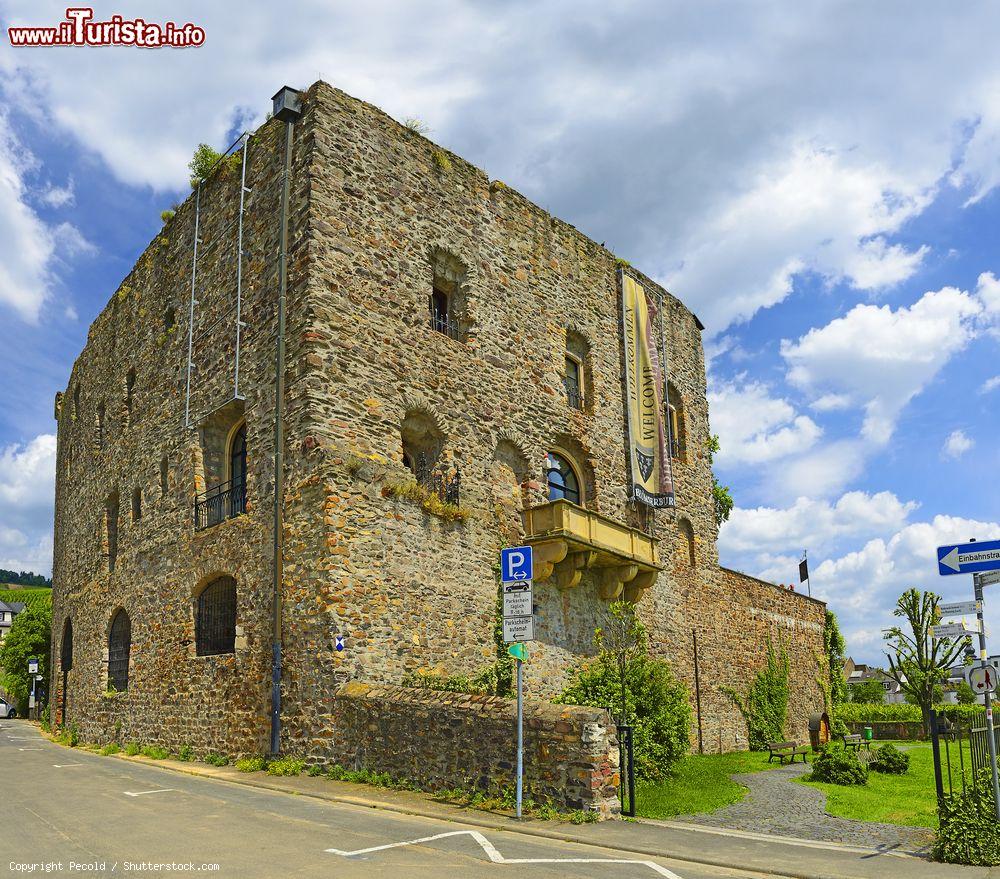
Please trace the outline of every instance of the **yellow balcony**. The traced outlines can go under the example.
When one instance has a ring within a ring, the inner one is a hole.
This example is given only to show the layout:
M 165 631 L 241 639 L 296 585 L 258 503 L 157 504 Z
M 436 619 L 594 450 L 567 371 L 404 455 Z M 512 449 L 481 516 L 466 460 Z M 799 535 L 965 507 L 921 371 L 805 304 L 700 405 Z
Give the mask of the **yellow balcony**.
M 594 568 L 600 596 L 609 601 L 622 597 L 633 602 L 638 601 L 655 580 L 662 567 L 658 559 L 655 540 L 647 534 L 578 506 L 563 498 L 521 512 L 527 543 L 534 548 L 534 581 L 543 581 L 552 578 L 560 589 L 569 589 L 578 585 L 585 570 Z

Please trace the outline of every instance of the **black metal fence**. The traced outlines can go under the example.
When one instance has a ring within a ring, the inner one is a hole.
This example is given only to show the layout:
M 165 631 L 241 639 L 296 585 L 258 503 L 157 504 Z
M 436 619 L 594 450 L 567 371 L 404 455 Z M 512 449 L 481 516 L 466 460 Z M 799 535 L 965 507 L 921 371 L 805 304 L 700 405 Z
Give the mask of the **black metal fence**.
M 986 726 L 955 724 L 932 710 L 930 718 L 930 729 L 934 763 L 935 781 L 938 798 L 963 792 L 968 786 L 974 789 L 982 782 L 981 771 L 990 769 L 988 734 Z M 1000 728 L 995 728 L 994 737 L 1000 751 Z
M 441 501 L 456 506 L 460 506 L 461 473 L 457 466 L 453 472 L 444 472 L 440 467 L 429 465 L 425 453 L 419 453 L 414 463 L 414 477 L 418 483 L 438 495 Z
M 246 513 L 246 483 L 241 481 L 229 481 L 214 487 L 196 497 L 194 510 L 195 530 L 201 530 L 216 525 L 227 519 Z

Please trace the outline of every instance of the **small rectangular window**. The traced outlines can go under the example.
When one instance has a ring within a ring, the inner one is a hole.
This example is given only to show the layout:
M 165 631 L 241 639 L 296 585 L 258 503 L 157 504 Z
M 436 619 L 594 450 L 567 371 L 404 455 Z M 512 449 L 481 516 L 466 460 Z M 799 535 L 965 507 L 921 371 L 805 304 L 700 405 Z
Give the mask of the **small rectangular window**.
M 575 357 L 569 355 L 565 356 L 565 367 L 564 380 L 568 403 L 572 407 L 581 411 L 584 407 L 584 396 L 581 364 Z
M 136 488 L 133 493 L 131 507 L 132 505 L 132 521 L 137 522 L 141 520 L 142 516 L 142 493 L 140 488 Z
M 161 495 L 166 496 L 169 489 L 169 464 L 168 457 L 164 456 L 161 460 L 160 465 L 160 481 Z

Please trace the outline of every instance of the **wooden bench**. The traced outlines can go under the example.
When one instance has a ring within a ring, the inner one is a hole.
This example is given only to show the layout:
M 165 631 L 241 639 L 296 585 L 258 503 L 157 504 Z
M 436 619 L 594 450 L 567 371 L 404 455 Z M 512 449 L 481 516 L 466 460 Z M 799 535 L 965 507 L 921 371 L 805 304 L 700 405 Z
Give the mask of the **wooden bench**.
M 841 737 L 843 741 L 845 751 L 854 750 L 859 752 L 862 746 L 867 750 L 870 750 L 870 743 L 862 738 L 861 734 L 842 734 Z
M 790 741 L 782 742 L 768 743 L 767 747 L 769 751 L 769 763 L 773 761 L 774 757 L 778 757 L 782 766 L 787 758 L 793 764 L 796 756 L 801 756 L 803 764 L 807 762 L 806 756 L 808 752 L 809 748 L 804 746 L 799 746 L 797 742 Z

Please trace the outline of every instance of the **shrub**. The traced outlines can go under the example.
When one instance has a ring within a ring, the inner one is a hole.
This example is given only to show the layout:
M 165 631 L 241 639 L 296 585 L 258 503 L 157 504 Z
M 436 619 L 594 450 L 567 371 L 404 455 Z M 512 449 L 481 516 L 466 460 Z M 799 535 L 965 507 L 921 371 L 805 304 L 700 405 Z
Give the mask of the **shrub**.
M 313 764 L 308 767 L 307 774 L 311 777 L 316 777 L 320 776 L 324 774 L 324 769 L 321 765 L 317 764 Z
M 641 627 L 635 630 L 638 634 L 637 648 L 625 664 L 625 714 L 633 726 L 634 755 L 637 775 L 641 778 L 654 781 L 665 779 L 688 750 L 691 713 L 686 687 L 676 679 L 665 661 L 651 658 L 646 651 L 644 633 Z M 618 706 L 621 701 L 621 679 L 613 651 L 602 647 L 597 659 L 584 665 L 575 672 L 570 685 L 554 702 L 565 704 L 589 705 L 597 707 Z M 615 615 L 615 608 L 626 603 L 617 601 L 608 610 Z M 620 613 L 634 613 L 625 608 Z
M 837 707 L 837 718 L 849 723 L 898 722 L 922 722 L 920 707 L 906 703 L 894 703 L 879 705 L 845 703 Z M 953 722 L 966 726 L 983 720 L 984 708 L 980 705 L 935 705 L 935 710 L 942 716 Z
M 156 760 L 166 759 L 170 757 L 170 752 L 165 748 L 155 745 L 147 745 L 142 748 L 140 752 L 145 757 Z
M 101 755 L 106 756 L 116 754 L 121 750 L 119 746 L 115 743 L 108 743 L 101 748 L 99 752 Z
M 832 721 L 831 728 L 831 734 L 837 737 L 849 734 L 849 729 L 842 718 L 841 720 L 839 708 L 838 711 L 838 716 Z
M 65 746 L 74 747 L 78 745 L 80 740 L 78 730 L 74 724 L 64 728 L 54 737 L 56 742 Z
M 134 742 L 126 743 L 125 752 L 126 756 L 135 756 L 139 754 L 141 750 L 139 744 Z
M 877 749 L 875 757 L 869 764 L 868 768 L 873 771 L 885 774 L 901 775 L 907 773 L 909 766 L 910 756 L 890 744 L 885 744 Z
M 253 757 L 243 758 L 236 761 L 235 766 L 238 771 L 248 773 L 256 772 L 265 770 L 267 766 L 267 762 L 264 757 L 255 756 Z
M 932 851 L 932 857 L 936 860 L 948 863 L 982 866 L 1000 865 L 1000 826 L 996 823 L 990 769 L 981 769 L 977 776 L 975 786 L 970 784 L 960 793 L 946 794 L 939 805 L 939 828 Z
M 51 732 L 51 723 L 50 706 L 46 705 L 40 714 L 39 721 L 41 729 L 46 732 Z
M 861 762 L 857 754 L 851 751 L 835 750 L 827 750 L 818 755 L 814 761 L 811 780 L 840 785 L 862 785 L 867 783 L 868 777 L 868 769 Z
M 203 762 L 215 766 L 225 766 L 229 764 L 229 759 L 225 756 L 213 753 L 209 753 L 203 758 Z
M 178 759 L 185 762 L 189 762 L 195 759 L 194 753 L 192 748 L 189 744 L 185 744 L 178 750 Z
M 271 761 L 267 766 L 267 774 L 274 776 L 299 776 L 305 767 L 305 761 L 288 757 L 283 757 Z
M 448 172 L 451 168 L 451 161 L 448 155 L 443 151 L 439 149 L 434 149 L 431 154 L 432 160 L 439 170 L 443 172 Z

